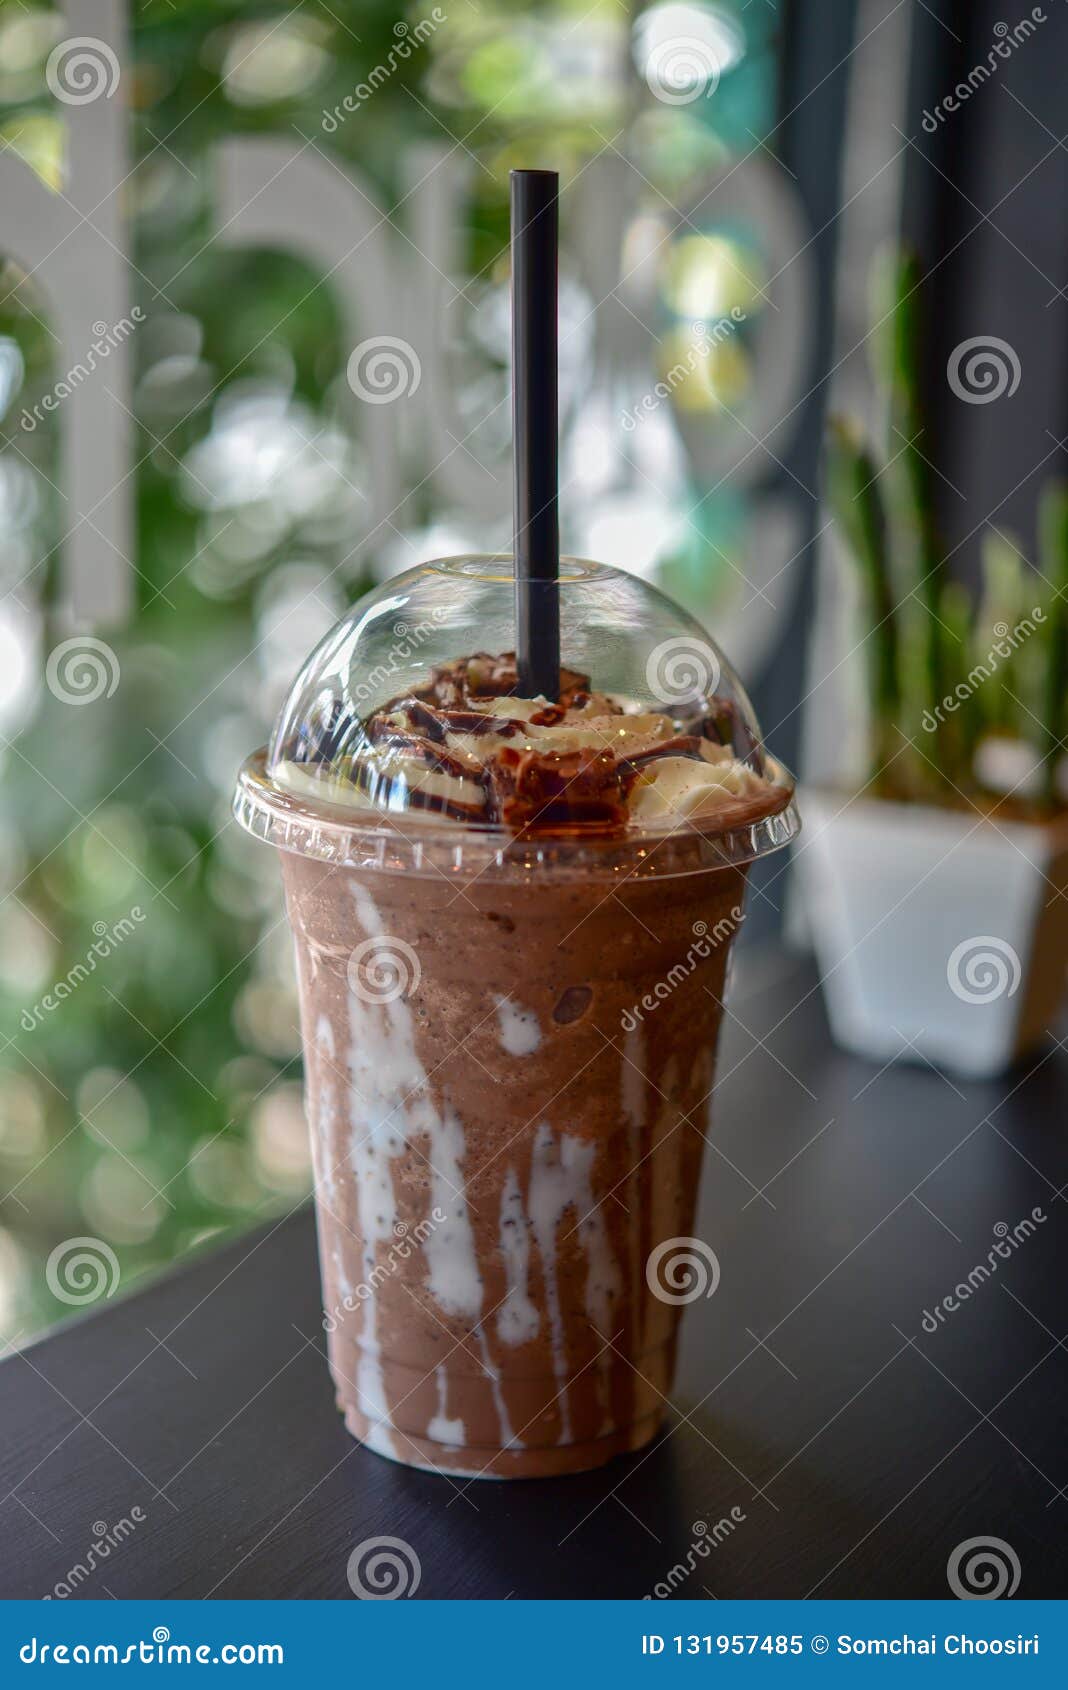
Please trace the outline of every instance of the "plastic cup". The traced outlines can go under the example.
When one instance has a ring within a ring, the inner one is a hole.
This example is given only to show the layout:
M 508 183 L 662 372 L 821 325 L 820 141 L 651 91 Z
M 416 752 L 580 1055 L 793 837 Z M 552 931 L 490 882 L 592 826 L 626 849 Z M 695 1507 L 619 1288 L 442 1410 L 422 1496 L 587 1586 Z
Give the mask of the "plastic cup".
M 715 1242 L 692 1235 L 730 947 L 742 921 L 747 866 L 797 833 L 790 778 L 763 754 L 751 708 L 729 666 L 701 628 L 639 580 L 565 559 L 561 587 L 563 662 L 642 712 L 666 712 L 685 729 L 712 719 L 755 787 L 695 816 L 668 812 L 619 828 L 584 817 L 520 831 L 435 810 L 443 788 L 400 778 L 393 763 L 355 803 L 353 768 L 367 765 L 369 724 L 386 700 L 424 688 L 434 669 L 479 648 L 507 650 L 511 609 L 508 559 L 443 560 L 396 578 L 362 601 L 310 659 L 283 710 L 270 748 L 244 765 L 234 806 L 245 827 L 278 847 L 297 961 L 328 1350 L 338 1404 L 352 1433 L 383 1456 L 445 1473 L 497 1477 L 547 1476 L 586 1469 L 651 1440 L 669 1404 L 681 1307 L 718 1286 Z

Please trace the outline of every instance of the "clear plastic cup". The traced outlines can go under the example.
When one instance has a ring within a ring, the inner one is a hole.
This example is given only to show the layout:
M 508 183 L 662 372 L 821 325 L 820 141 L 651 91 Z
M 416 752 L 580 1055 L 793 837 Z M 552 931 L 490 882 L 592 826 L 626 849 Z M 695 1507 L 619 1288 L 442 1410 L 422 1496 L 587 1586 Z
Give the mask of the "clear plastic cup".
M 714 1242 L 691 1235 L 730 945 L 741 922 L 748 864 L 789 842 L 799 828 L 789 776 L 764 753 L 750 702 L 723 656 L 698 624 L 642 581 L 596 564 L 562 560 L 560 595 L 564 696 L 576 700 L 566 720 L 504 694 L 514 619 L 511 560 L 497 556 L 435 561 L 391 580 L 362 600 L 317 648 L 294 685 L 270 744 L 241 769 L 234 808 L 243 826 L 278 848 L 297 959 L 326 1323 L 337 1400 L 350 1431 L 380 1453 L 418 1467 L 488 1477 L 544 1476 L 590 1468 L 655 1436 L 671 1390 L 680 1307 L 718 1280 Z M 483 741 L 503 751 L 493 782 L 471 778 Z M 459 661 L 471 655 L 464 703 L 444 703 Z M 650 730 L 667 749 L 643 758 L 640 746 Z M 712 782 L 698 802 L 686 782 Z M 402 718 L 383 705 L 408 698 Z

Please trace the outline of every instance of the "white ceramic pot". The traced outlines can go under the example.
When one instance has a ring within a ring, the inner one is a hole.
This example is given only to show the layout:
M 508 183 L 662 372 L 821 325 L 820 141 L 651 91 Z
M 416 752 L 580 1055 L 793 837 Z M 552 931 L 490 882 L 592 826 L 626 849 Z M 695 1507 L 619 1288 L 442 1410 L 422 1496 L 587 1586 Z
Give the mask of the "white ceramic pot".
M 895 1058 L 927 1061 L 961 1076 L 992 1077 L 1054 1034 L 1068 967 L 1068 818 L 1048 825 L 992 822 L 964 813 L 810 790 L 801 798 L 804 832 L 794 855 L 806 919 L 818 960 L 834 1037 L 843 1046 L 882 1063 Z

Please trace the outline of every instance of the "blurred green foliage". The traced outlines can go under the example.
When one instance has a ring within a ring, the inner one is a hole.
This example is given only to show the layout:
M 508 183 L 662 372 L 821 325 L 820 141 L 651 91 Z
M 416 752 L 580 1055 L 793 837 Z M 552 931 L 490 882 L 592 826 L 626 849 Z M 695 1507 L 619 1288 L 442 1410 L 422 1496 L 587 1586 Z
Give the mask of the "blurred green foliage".
M 0 827 L 0 1337 L 29 1333 L 72 1309 L 50 1291 L 44 1265 L 57 1242 L 86 1234 L 105 1240 L 120 1259 L 122 1283 L 299 1200 L 309 1185 L 294 994 L 275 863 L 229 821 L 228 793 L 239 758 L 262 738 L 297 659 L 366 584 L 364 567 L 348 563 L 355 452 L 330 395 L 347 357 L 331 288 L 295 257 L 213 245 L 212 148 L 223 136 L 264 131 L 305 137 L 341 164 L 352 160 L 388 206 L 404 195 L 403 155 L 421 136 L 478 150 L 466 258 L 472 272 L 493 271 L 506 246 L 508 168 L 522 155 L 574 170 L 630 122 L 651 196 L 679 189 L 693 171 L 766 125 L 775 95 L 773 6 L 745 14 L 752 49 L 719 91 L 715 114 L 634 102 L 633 79 L 622 76 L 632 19 L 615 1 L 449 0 L 441 31 L 402 61 L 360 114 L 325 138 L 321 121 L 431 8 L 349 0 L 291 6 L 268 0 L 139 0 L 131 8 L 130 61 L 123 65 L 134 169 L 123 190 L 130 231 L 131 299 L 147 316 L 134 338 L 137 616 L 112 644 L 122 683 L 87 709 L 61 703 L 40 683 L 45 657 L 65 632 L 51 615 L 61 521 L 54 418 L 27 436 L 16 416 L 50 389 L 57 372 L 46 298 L 9 255 L 0 268 L 0 377 L 8 375 L 0 431 L 0 591 L 19 614 L 1 633 L 14 705 L 2 754 L 5 798 Z M 0 141 L 56 189 L 63 183 L 64 112 L 45 90 L 44 63 L 65 26 L 44 0 L 0 2 Z M 432 491 L 420 489 L 410 516 L 415 524 L 434 517 Z
M 878 795 L 951 805 L 1004 804 L 1016 812 L 1044 814 L 1062 809 L 1068 694 L 1068 488 L 1060 479 L 1047 479 L 1037 498 L 1038 570 L 1028 565 L 1020 540 L 993 525 L 981 537 L 983 589 L 977 603 L 967 588 L 949 576 L 937 522 L 921 394 L 923 355 L 919 261 L 909 251 L 891 248 L 877 255 L 873 265 L 871 351 L 888 433 L 881 455 L 854 421 L 832 418 L 825 452 L 827 497 L 859 580 L 869 707 L 869 780 Z M 984 754 L 1000 740 L 1013 754 L 1007 770 Z

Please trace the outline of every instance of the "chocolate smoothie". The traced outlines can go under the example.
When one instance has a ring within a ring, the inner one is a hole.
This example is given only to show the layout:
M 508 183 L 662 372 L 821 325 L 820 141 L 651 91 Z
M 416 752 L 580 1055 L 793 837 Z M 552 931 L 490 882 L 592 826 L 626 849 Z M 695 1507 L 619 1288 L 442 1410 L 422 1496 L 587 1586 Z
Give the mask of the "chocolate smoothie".
M 681 1294 L 671 1268 L 696 1255 L 696 1272 L 716 1261 L 707 1241 L 690 1240 L 730 944 L 741 922 L 747 868 L 764 836 L 790 837 L 791 789 L 764 757 L 731 698 L 709 698 L 669 714 L 596 692 L 587 674 L 564 670 L 558 700 L 520 700 L 510 652 L 443 663 L 362 719 L 358 737 L 327 694 L 279 737 L 269 780 L 259 759 L 246 768 L 242 819 L 279 845 L 298 968 L 329 1356 L 339 1406 L 352 1433 L 382 1455 L 442 1472 L 490 1477 L 548 1476 L 589 1468 L 652 1439 L 671 1394 Z M 468 862 L 465 841 L 494 841 Z M 256 805 L 270 825 L 248 819 Z

